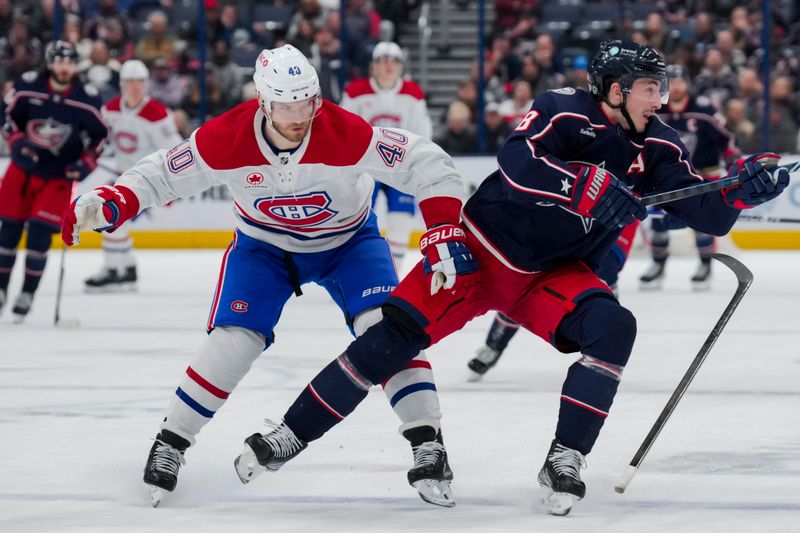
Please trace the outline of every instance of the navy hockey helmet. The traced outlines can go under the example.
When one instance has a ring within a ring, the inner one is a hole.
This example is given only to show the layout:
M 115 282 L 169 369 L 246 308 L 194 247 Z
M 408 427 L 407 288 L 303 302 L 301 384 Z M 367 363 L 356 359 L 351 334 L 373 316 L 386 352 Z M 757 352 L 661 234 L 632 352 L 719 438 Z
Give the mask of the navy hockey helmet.
M 620 84 L 623 93 L 629 93 L 635 80 L 639 78 L 651 78 L 661 81 L 660 91 L 662 104 L 666 104 L 669 95 L 665 59 L 659 51 L 651 47 L 621 40 L 607 40 L 601 43 L 599 51 L 592 59 L 588 68 L 588 78 L 591 94 L 596 98 L 607 102 L 607 96 L 612 84 L 616 82 Z
M 45 54 L 46 64 L 49 65 L 55 62 L 55 58 L 69 58 L 76 62 L 78 59 L 78 54 L 74 45 L 67 41 L 59 40 L 49 43 L 47 46 Z

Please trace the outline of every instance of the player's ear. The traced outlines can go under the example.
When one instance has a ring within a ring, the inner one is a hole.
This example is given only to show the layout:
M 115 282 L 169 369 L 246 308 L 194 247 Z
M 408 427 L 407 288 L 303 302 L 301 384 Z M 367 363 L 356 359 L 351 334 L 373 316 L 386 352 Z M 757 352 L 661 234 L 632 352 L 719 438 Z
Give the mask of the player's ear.
M 621 104 L 623 100 L 623 96 L 621 86 L 619 82 L 615 82 L 611 84 L 608 93 L 608 99 L 612 104 L 617 105 Z

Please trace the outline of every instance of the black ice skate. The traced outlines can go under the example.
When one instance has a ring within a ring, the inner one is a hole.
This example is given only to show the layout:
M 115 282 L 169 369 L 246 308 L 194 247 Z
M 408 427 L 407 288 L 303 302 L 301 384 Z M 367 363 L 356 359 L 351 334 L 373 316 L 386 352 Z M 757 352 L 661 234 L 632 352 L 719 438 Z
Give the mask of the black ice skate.
M 501 356 L 502 352 L 485 345 L 478 350 L 475 357 L 468 362 L 468 368 L 472 371 L 472 375 L 467 380 L 471 382 L 476 382 L 481 380 L 484 374 L 495 365 Z
M 17 298 L 12 309 L 12 312 L 14 316 L 13 321 L 15 323 L 21 323 L 30 311 L 33 299 L 33 293 L 27 292 L 21 292 Z
M 540 486 L 540 506 L 550 514 L 561 516 L 568 514 L 575 502 L 583 498 L 586 490 L 585 485 L 580 478 L 580 469 L 585 467 L 585 460 L 583 454 L 562 444 L 555 438 L 552 443 L 545 462 L 538 475 L 538 479 Z
M 423 500 L 432 504 L 445 507 L 455 507 L 455 500 L 450 485 L 453 478 L 453 474 L 448 462 L 446 450 L 443 444 L 442 434 L 429 425 L 406 430 L 402 435 L 411 443 L 414 459 L 414 465 L 408 472 L 408 480 L 410 485 L 416 489 Z
M 125 267 L 124 272 L 120 273 L 115 268 L 104 267 L 98 273 L 84 281 L 86 292 L 117 292 L 132 291 L 136 290 L 137 272 L 135 266 Z
M 704 291 L 710 289 L 711 267 L 711 258 L 701 258 L 701 261 L 696 271 L 691 279 L 692 289 L 696 291 Z
M 245 439 L 245 445 L 243 450 L 235 460 L 234 465 L 241 482 L 245 484 L 251 481 L 266 470 L 274 472 L 305 449 L 307 444 L 298 438 L 290 428 L 283 423 L 279 425 L 269 420 L 265 420 L 266 424 L 273 429 L 267 434 L 256 433 Z
M 640 290 L 660 290 L 663 284 L 666 259 L 662 260 L 654 260 L 654 262 L 645 273 L 640 276 Z
M 143 480 L 148 486 L 150 492 L 152 507 L 157 507 L 166 493 L 175 490 L 178 472 L 181 466 L 185 464 L 184 453 L 190 443 L 178 435 L 168 430 L 162 430 L 156 437 L 154 444 L 151 448 L 145 468 Z

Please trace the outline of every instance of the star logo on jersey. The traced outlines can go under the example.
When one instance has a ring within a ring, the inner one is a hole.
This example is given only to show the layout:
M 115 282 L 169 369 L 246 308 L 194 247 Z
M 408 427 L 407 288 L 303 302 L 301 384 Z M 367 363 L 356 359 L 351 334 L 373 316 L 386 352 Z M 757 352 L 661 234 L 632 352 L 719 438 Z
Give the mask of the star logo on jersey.
M 330 208 L 331 200 L 326 192 L 313 192 L 309 194 L 285 196 L 280 196 L 261 198 L 255 201 L 254 207 L 273 221 L 283 226 L 298 227 L 316 226 L 325 223 L 338 214 L 338 212 Z
M 564 178 L 561 182 L 562 186 L 560 190 L 566 194 L 570 194 L 569 190 L 573 187 L 572 186 L 569 182 L 568 178 Z
M 38 146 L 51 151 L 54 155 L 58 155 L 59 150 L 61 149 L 70 137 L 73 130 L 72 126 L 68 124 L 63 124 L 50 118 L 45 119 L 34 119 L 29 121 L 26 127 L 26 132 L 31 142 Z

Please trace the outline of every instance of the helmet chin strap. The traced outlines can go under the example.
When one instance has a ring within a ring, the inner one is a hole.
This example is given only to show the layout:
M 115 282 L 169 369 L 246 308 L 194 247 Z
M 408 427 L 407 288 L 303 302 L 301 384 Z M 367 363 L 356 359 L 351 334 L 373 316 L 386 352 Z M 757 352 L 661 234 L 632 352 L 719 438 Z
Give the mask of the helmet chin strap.
M 636 128 L 631 116 L 628 111 L 626 106 L 627 100 L 627 94 L 622 90 L 622 104 L 613 104 L 609 101 L 607 96 L 603 94 L 602 100 L 610 107 L 614 109 L 619 109 L 628 125 L 631 132 L 635 134 L 639 133 Z

